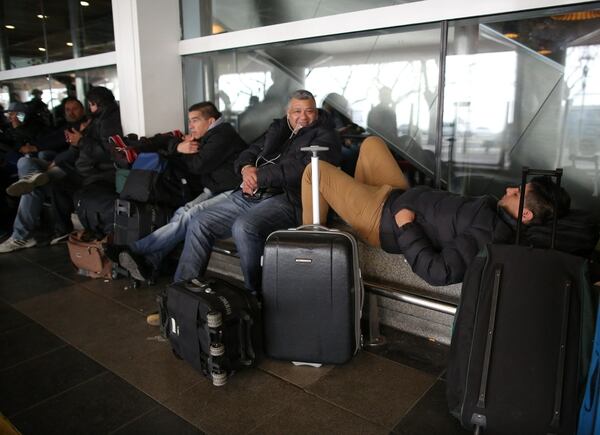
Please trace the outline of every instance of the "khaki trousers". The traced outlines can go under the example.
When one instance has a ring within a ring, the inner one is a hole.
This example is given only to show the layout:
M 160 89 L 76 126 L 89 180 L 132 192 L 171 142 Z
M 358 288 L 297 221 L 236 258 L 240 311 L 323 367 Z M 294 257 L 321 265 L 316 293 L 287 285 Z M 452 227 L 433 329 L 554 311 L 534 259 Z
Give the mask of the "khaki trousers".
M 319 198 L 321 222 L 325 222 L 329 207 L 333 208 L 340 217 L 356 230 L 359 236 L 371 246 L 380 246 L 379 231 L 383 206 L 393 188 L 408 189 L 408 182 L 385 143 L 378 137 L 372 136 L 365 139 L 361 145 L 360 151 L 354 178 L 353 178 L 327 162 L 319 161 L 319 188 L 320 194 Z M 311 164 L 303 172 L 302 183 L 303 224 L 312 224 L 312 200 L 311 196 L 312 174 Z

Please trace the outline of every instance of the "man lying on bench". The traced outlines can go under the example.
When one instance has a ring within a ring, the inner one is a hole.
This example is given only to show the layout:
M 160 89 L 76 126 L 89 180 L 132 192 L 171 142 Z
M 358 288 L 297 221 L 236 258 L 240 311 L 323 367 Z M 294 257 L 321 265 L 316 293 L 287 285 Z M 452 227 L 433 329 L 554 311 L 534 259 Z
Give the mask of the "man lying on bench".
M 490 196 L 471 198 L 423 186 L 410 188 L 404 176 L 384 142 L 379 137 L 369 137 L 362 143 L 354 178 L 326 162 L 320 162 L 320 204 L 321 222 L 325 221 L 329 207 L 357 231 L 359 237 L 372 246 L 380 246 L 388 253 L 403 254 L 415 273 L 432 285 L 446 285 L 461 282 L 467 267 L 483 246 L 492 242 L 512 242 L 521 193 L 519 187 L 509 187 L 499 202 Z M 543 224 L 553 216 L 553 195 L 557 187 L 549 178 L 538 177 L 527 184 L 522 222 L 527 225 Z M 312 221 L 311 180 L 311 165 L 304 170 L 302 187 L 303 222 L 309 225 Z M 569 211 L 570 197 L 562 187 L 558 193 L 558 217 L 564 216 Z

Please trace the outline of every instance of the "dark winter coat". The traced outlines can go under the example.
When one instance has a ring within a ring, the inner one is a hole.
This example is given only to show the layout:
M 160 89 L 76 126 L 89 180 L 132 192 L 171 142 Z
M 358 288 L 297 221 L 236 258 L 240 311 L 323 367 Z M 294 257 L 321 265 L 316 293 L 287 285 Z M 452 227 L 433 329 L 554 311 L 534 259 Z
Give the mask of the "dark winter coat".
M 292 132 L 289 127 L 286 117 L 274 120 L 264 135 L 242 152 L 235 163 L 235 172 L 239 174 L 242 168 L 246 165 L 258 166 L 258 188 L 269 188 L 282 189 L 288 196 L 290 202 L 296 206 L 297 210 L 301 210 L 301 200 L 300 196 L 301 180 L 304 169 L 310 162 L 311 153 L 300 150 L 304 147 L 315 145 L 328 147 L 329 151 L 318 154 L 321 159 L 338 167 L 341 157 L 341 141 L 327 113 L 319 109 L 319 117 L 313 125 L 301 129 L 296 136 L 290 138 Z
M 514 235 L 509 216 L 504 212 L 497 211 L 497 201 L 490 196 L 469 198 L 444 191 L 434 190 L 425 186 L 418 186 L 405 192 L 394 190 L 384 205 L 380 228 L 380 239 L 383 250 L 392 253 L 402 253 L 415 273 L 433 285 L 445 285 L 462 282 L 467 267 L 485 245 L 492 242 L 507 242 L 513 240 Z M 415 221 L 399 228 L 395 221 L 395 213 L 404 208 L 411 210 L 416 214 Z
M 241 182 L 241 178 L 239 173 L 234 172 L 234 163 L 240 152 L 247 148 L 246 144 L 235 130 L 229 123 L 224 122 L 210 129 L 206 133 L 199 141 L 199 152 L 195 154 L 182 154 L 174 151 L 173 157 L 182 163 L 187 173 L 186 178 L 196 191 L 198 186 L 206 187 L 214 194 L 237 188 Z M 179 141 L 171 146 L 175 150 Z
M 115 169 L 110 150 L 109 137 L 113 135 L 122 135 L 122 129 L 119 108 L 117 104 L 113 102 L 100 109 L 100 113 L 94 114 L 92 121 L 84 131 L 84 135 L 79 142 L 79 156 L 76 162 L 76 168 L 83 179 L 83 184 L 87 185 L 97 181 L 103 181 L 109 183 L 114 184 L 115 180 Z

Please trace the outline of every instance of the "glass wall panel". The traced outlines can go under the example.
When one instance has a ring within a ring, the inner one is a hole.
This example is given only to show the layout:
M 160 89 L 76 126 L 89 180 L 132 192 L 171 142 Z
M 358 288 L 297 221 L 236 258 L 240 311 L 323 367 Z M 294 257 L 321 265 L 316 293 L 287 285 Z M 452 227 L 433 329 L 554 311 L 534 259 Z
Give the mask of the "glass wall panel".
M 220 33 L 295 21 L 393 5 L 408 3 L 421 0 L 371 0 L 367 2 L 359 0 L 307 0 L 303 1 L 289 0 L 180 0 L 181 8 L 184 39 Z
M 542 17 L 509 17 L 500 22 L 455 24 L 450 33 L 444 108 L 443 178 L 447 179 L 449 190 L 475 195 L 489 192 L 501 197 L 507 183 L 519 183 L 521 167 L 526 166 L 547 169 L 564 167 L 564 185 L 571 194 L 574 207 L 600 212 L 599 190 L 600 176 L 600 71 L 600 20 L 568 21 L 556 18 L 564 15 Z M 559 41 L 551 35 L 561 35 Z M 539 32 L 542 27 L 548 34 Z
M 27 102 L 34 98 L 33 91 L 37 89 L 41 91 L 41 100 L 47 105 L 52 117 L 52 122 L 59 120 L 63 114 L 59 113 L 61 101 L 68 96 L 74 96 L 85 103 L 85 95 L 90 86 L 105 86 L 113 92 L 117 100 L 119 100 L 119 88 L 116 67 L 112 66 L 63 73 L 46 76 L 31 77 L 7 81 L 0 83 L 0 104 L 6 109 L 12 101 Z
M 10 69 L 39 64 L 51 61 L 62 60 L 112 51 L 114 50 L 114 39 L 111 0 L 89 0 L 85 1 L 75 0 L 24 0 L 14 1 L 0 0 L 0 54 L 0 69 Z
M 290 92 L 298 88 L 306 88 L 315 94 L 319 106 L 326 102 L 344 117 L 346 125 L 339 125 L 348 146 L 355 147 L 366 134 L 376 134 L 386 139 L 398 153 L 399 157 L 410 161 L 427 176 L 432 176 L 434 165 L 434 149 L 440 29 L 430 27 L 328 41 L 313 41 L 200 55 L 187 56 L 184 60 L 187 105 L 203 99 L 212 99 L 236 126 L 245 140 L 252 141 L 265 131 L 273 118 L 283 116 Z

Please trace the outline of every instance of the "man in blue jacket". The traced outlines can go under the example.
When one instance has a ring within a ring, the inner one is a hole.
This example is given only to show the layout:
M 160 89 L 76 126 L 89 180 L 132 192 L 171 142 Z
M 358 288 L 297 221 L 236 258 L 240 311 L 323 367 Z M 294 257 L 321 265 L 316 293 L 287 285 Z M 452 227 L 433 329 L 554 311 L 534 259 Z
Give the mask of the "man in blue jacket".
M 235 163 L 235 172 L 242 176 L 241 187 L 224 201 L 202 210 L 188 226 L 184 247 L 173 281 L 178 282 L 204 275 L 215 240 L 227 238 L 233 235 L 239 254 L 246 288 L 253 293 L 260 292 L 260 261 L 266 238 L 272 231 L 296 226 L 299 222 L 301 213 L 300 184 L 302 172 L 310 160 L 310 154 L 299 149 L 311 145 L 329 146 L 329 152 L 323 153 L 322 158 L 334 165 L 339 165 L 341 150 L 340 140 L 326 114 L 318 110 L 313 95 L 305 90 L 298 90 L 292 94 L 288 104 L 287 113 L 283 118 L 274 120 L 264 135 L 239 155 Z

